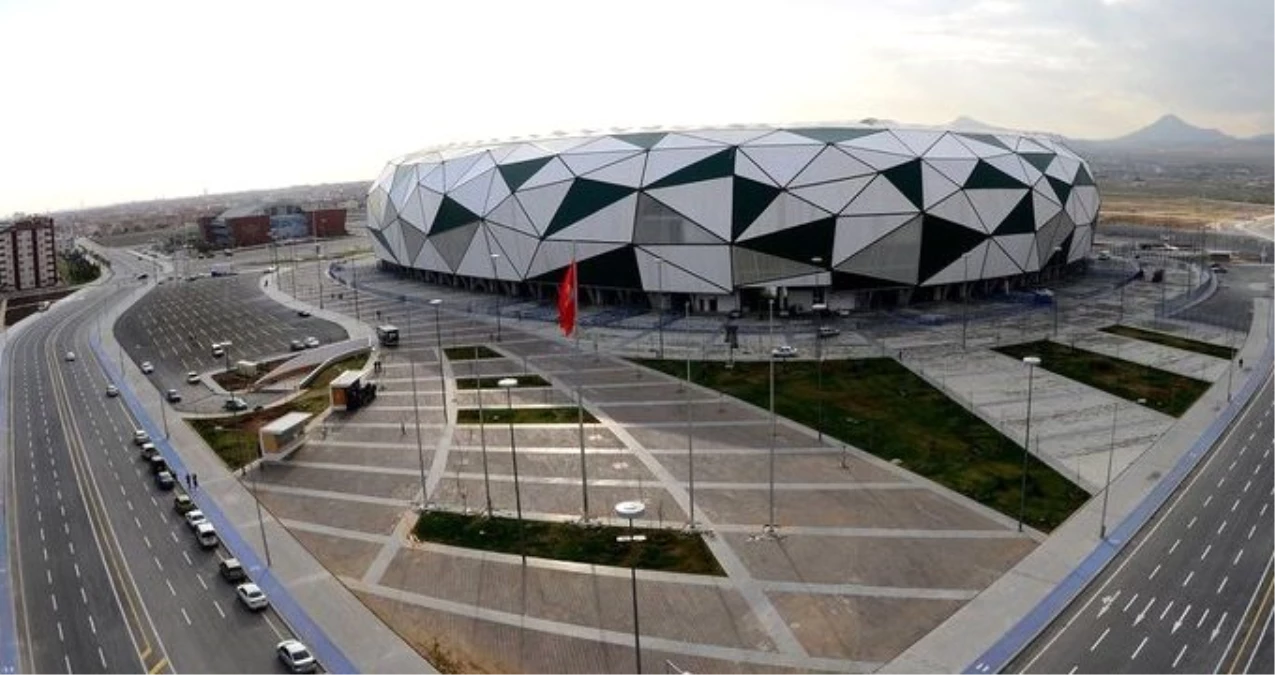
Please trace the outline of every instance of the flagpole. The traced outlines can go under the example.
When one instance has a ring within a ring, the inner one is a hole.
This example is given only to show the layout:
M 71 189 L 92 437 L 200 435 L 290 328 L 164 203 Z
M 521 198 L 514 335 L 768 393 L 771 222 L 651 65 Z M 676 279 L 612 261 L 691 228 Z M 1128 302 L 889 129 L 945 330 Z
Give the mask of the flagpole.
M 573 277 L 573 287 L 572 291 L 573 307 L 573 315 L 574 323 L 573 327 L 576 351 L 580 353 L 580 330 L 581 326 L 579 310 L 579 294 L 580 288 L 578 267 L 576 264 L 577 257 L 576 255 L 577 241 L 572 239 L 572 265 L 575 270 Z
M 589 510 L 587 476 L 587 456 L 584 433 L 583 420 L 584 416 L 583 405 L 582 388 L 577 384 L 576 398 L 577 402 L 578 436 L 580 448 L 582 495 L 582 522 L 588 523 L 589 518 Z M 574 272 L 572 276 L 573 328 L 575 347 L 577 354 L 577 375 L 583 355 L 580 351 L 580 325 L 579 304 L 579 273 L 576 259 L 577 253 L 577 241 L 573 239 L 571 265 Z

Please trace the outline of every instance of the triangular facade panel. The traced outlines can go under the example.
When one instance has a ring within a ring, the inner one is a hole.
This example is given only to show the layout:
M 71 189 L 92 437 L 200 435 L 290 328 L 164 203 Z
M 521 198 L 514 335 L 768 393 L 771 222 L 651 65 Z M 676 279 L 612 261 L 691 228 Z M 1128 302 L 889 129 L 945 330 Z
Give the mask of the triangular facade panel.
M 732 240 L 737 239 L 767 210 L 778 196 L 783 193 L 781 189 L 768 183 L 761 183 L 737 176 L 733 181 L 732 192 L 731 235 Z
M 795 226 L 775 233 L 746 240 L 736 244 L 761 252 L 801 262 L 810 262 L 815 265 L 815 259 L 819 258 L 822 263 L 827 263 L 829 254 L 833 247 L 833 242 L 837 219 L 831 215 L 823 219 Z
M 998 238 L 988 240 L 987 254 L 982 271 L 983 277 L 988 279 L 1006 277 L 1021 274 L 1023 271 L 1019 266 L 1002 247 Z
M 618 251 L 631 251 L 632 246 L 627 244 L 543 240 L 539 244 L 525 278 L 535 279 L 551 275 L 550 281 L 561 282 L 562 273 L 572 260 L 573 252 L 580 267 L 583 267 L 583 262 Z M 636 268 L 632 266 L 632 257 L 629 253 L 629 264 L 634 274 L 627 274 L 625 270 L 617 269 L 614 278 L 616 283 L 604 284 L 610 286 L 623 286 L 622 280 L 630 278 L 637 281 Z M 580 276 L 581 285 L 588 283 L 601 286 L 595 274 L 593 280 L 587 280 L 582 272 Z
M 681 133 L 673 132 L 667 134 L 653 147 L 651 151 L 659 151 L 670 149 L 700 148 L 709 150 L 710 153 L 721 149 L 729 144 L 720 143 L 709 139 Z
M 821 150 L 823 146 L 808 141 L 806 145 L 798 146 L 748 146 L 740 149 L 778 185 L 787 185 L 801 170 L 807 166 Z
M 638 193 L 636 215 L 633 230 L 633 243 L 638 244 L 663 245 L 686 244 L 721 244 L 725 241 L 673 209 L 645 193 Z
M 842 215 L 871 215 L 897 213 L 913 213 L 918 210 L 911 200 L 907 197 L 888 179 L 882 175 L 878 175 L 856 196 L 842 212 Z
M 978 163 L 978 159 L 960 159 L 928 158 L 924 160 L 927 165 L 937 170 L 950 180 L 959 185 L 964 185 L 969 178 Z
M 584 176 L 594 181 L 610 183 L 635 188 L 640 186 L 646 162 L 646 154 L 642 153 L 633 157 L 602 167 L 590 172 Z
M 737 246 L 732 248 L 732 273 L 735 284 L 741 286 L 753 285 L 803 275 L 820 273 L 820 268 L 809 263 L 799 262 Z
M 1033 189 L 1032 193 L 1033 205 L 1036 227 L 1039 230 L 1048 220 L 1052 218 L 1061 211 L 1061 206 L 1040 189 Z
M 731 204 L 734 182 L 733 178 L 719 178 L 700 182 L 660 189 L 647 189 L 646 194 L 671 208 L 712 233 L 723 241 L 729 241 L 732 235 L 731 220 L 731 210 L 727 205 Z
M 694 276 L 696 283 L 706 285 L 707 289 L 688 292 L 727 293 L 732 289 L 731 249 L 728 245 L 702 246 L 653 245 L 637 247 L 637 261 L 643 277 L 643 287 L 649 290 L 658 288 L 662 280 L 666 288 L 682 288 L 675 283 L 678 273 Z M 659 269 L 659 260 L 664 260 L 663 271 Z
M 853 157 L 879 171 L 891 168 L 912 160 L 915 156 L 888 153 L 847 146 L 838 146 Z
M 812 204 L 784 192 L 774 199 L 770 204 L 736 240 L 737 243 L 776 232 L 793 226 L 827 218 L 832 214 L 819 208 Z
M 448 196 L 470 211 L 481 216 L 486 205 L 493 178 L 497 172 L 491 169 L 481 175 L 472 179 L 449 192 Z
M 526 277 L 539 242 L 538 238 L 500 225 L 488 224 L 487 229 L 497 250 L 513 268 L 517 279 L 522 279 Z
M 994 232 L 1028 192 L 1027 188 L 1013 188 L 1009 189 L 991 189 L 965 190 L 964 194 L 968 197 L 980 219 L 987 231 Z
M 839 216 L 837 222 L 832 254 L 830 264 L 835 267 L 880 238 L 916 219 L 916 215 L 906 214 L 894 214 L 892 215 L 866 216 Z
M 643 185 L 650 185 L 675 172 L 721 152 L 724 148 L 719 145 L 711 145 L 704 141 L 700 141 L 700 147 L 668 149 L 653 149 L 648 153 L 643 181 Z
M 918 215 L 907 223 L 877 240 L 846 260 L 834 267 L 838 271 L 884 279 L 901 284 L 912 285 L 917 283 L 922 235 L 922 218 Z
M 993 238 L 1006 252 L 1019 268 L 1028 271 L 1028 264 L 1035 245 L 1035 237 L 1029 233 L 996 237 Z
M 851 149 L 851 154 L 857 154 L 852 151 L 858 149 L 882 153 L 892 154 L 907 159 L 914 157 L 916 153 L 903 144 L 897 137 L 888 130 L 883 129 L 878 133 L 858 137 L 836 144 L 840 147 Z
M 932 215 L 926 214 L 922 221 L 922 237 L 918 270 L 918 279 L 925 279 L 941 271 L 962 255 L 985 241 L 987 237 L 983 234 Z
M 530 218 L 536 229 L 542 234 L 546 233 L 558 209 L 571 187 L 572 182 L 562 182 L 534 189 L 516 191 L 514 196 L 520 203 L 524 211 Z
M 929 209 L 958 191 L 961 187 L 927 162 L 921 162 L 920 166 L 923 191 L 923 208 Z
M 927 151 L 945 134 L 941 131 L 920 129 L 896 129 L 891 132 L 910 150 L 916 155 L 922 155 Z
M 549 225 L 544 231 L 546 237 L 575 224 L 634 194 L 635 190 L 622 186 L 583 179 L 576 179 L 560 204 Z M 629 219 L 626 228 L 624 240 L 631 238 L 632 215 L 635 200 L 628 207 Z M 620 227 L 620 220 L 611 220 L 609 215 L 607 220 Z
M 946 133 L 925 151 L 924 156 L 927 159 L 978 159 L 976 155 L 966 146 L 954 138 L 952 134 Z
M 799 135 L 787 130 L 774 130 L 767 134 L 751 141 L 746 144 L 747 147 L 774 146 L 814 146 L 818 147 L 824 145 L 820 142 L 813 141 L 807 137 Z
M 875 177 L 872 175 L 863 175 L 850 178 L 801 187 L 789 188 L 790 193 L 831 213 L 839 213 Z
M 724 148 L 716 153 L 669 173 L 656 181 L 648 181 L 646 185 L 647 189 L 655 189 L 680 185 L 692 184 L 715 179 L 730 177 L 734 175 L 734 171 L 736 148 Z
M 546 234 L 548 238 L 558 240 L 571 240 L 628 243 L 632 241 L 637 194 L 632 193 L 595 211 L 584 217 L 558 229 L 551 228 Z
M 767 185 L 778 187 L 777 183 L 743 152 L 736 152 L 735 176 L 747 179 L 751 181 Z
M 475 222 L 470 224 L 452 229 L 439 234 L 430 235 L 429 240 L 445 262 L 450 271 L 455 272 L 459 266 L 470 245 L 471 241 L 478 229 L 479 223 Z
M 950 222 L 958 224 L 974 231 L 986 234 L 992 230 L 984 224 L 969 199 L 967 193 L 962 191 L 955 193 L 927 210 L 927 213 L 940 217 Z
M 827 146 L 808 164 L 801 171 L 789 184 L 790 188 L 826 182 L 843 180 L 848 177 L 869 176 L 875 172 L 872 167 L 852 157 L 835 146 Z
M 534 175 L 529 178 L 520 186 L 519 190 L 526 190 L 551 184 L 571 180 L 574 175 L 560 157 L 555 156 L 548 161 Z
M 1081 226 L 1074 229 L 1072 238 L 1069 242 L 1067 257 L 1067 261 L 1071 263 L 1081 259 L 1087 254 L 1090 249 L 1092 244 L 1093 228 L 1086 226 Z
M 921 279 L 920 286 L 928 286 L 961 283 L 979 279 L 990 242 L 984 241 L 960 256 L 946 267 L 929 277 Z
M 562 155 L 561 158 L 575 176 L 582 176 L 590 172 L 615 163 L 642 154 L 638 151 L 631 151 L 601 152 L 594 152 Z
M 450 273 L 452 270 L 446 263 L 431 242 L 427 239 L 423 244 L 417 257 L 414 261 L 410 263 L 414 268 L 440 272 L 445 272 Z

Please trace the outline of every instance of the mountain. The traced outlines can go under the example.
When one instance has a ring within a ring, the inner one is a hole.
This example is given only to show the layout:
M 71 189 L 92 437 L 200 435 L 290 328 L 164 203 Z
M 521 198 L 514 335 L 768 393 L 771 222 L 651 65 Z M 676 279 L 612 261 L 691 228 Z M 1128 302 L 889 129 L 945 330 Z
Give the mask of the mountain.
M 1173 114 L 1166 114 L 1149 125 L 1126 135 L 1104 142 L 1113 145 L 1151 147 L 1212 145 L 1236 143 L 1237 139 L 1218 130 L 1197 127 L 1185 122 Z
M 948 124 L 947 127 L 960 131 L 976 132 L 983 133 L 997 133 L 1010 131 L 1009 129 L 993 126 L 967 116 L 960 116 Z
M 1270 143 L 1275 142 L 1275 134 L 1271 133 L 1266 133 L 1249 137 L 1245 140 L 1256 143 Z

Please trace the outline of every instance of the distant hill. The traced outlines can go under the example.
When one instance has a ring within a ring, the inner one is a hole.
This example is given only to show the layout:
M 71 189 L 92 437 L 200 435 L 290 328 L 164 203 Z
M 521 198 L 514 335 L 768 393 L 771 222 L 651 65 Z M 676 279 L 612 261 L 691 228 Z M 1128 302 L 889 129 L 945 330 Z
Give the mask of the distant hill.
M 1224 144 L 1234 143 L 1239 140 L 1218 130 L 1198 127 L 1187 123 L 1175 115 L 1167 114 L 1149 125 L 1126 135 L 1105 141 L 1105 144 L 1148 147 L 1167 147 Z
M 1270 143 L 1275 142 L 1275 134 L 1269 133 L 1252 136 L 1245 140 L 1252 142 L 1263 143 Z
M 998 133 L 1011 131 L 1009 129 L 988 124 L 967 116 L 960 116 L 945 126 L 960 131 L 964 131 L 986 133 Z

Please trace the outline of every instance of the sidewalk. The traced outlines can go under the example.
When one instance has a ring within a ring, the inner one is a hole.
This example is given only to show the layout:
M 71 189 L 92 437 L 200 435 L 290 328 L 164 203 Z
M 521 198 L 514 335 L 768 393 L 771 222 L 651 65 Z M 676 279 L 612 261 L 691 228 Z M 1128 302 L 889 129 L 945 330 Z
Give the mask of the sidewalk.
M 1012 630 L 1105 543 L 1099 539 L 1101 499 L 1092 499 L 1028 556 L 968 604 L 886 666 L 881 672 L 961 672 L 975 665 L 975 661 Z M 1146 451 L 1112 481 L 1107 523 L 1114 531 L 1145 502 L 1193 446 L 1212 427 L 1228 404 L 1228 382 L 1222 377 Z M 1250 380 L 1261 380 L 1269 371 L 1270 336 L 1268 331 L 1272 317 L 1270 302 L 1256 299 L 1250 331 L 1238 357 L 1248 364 L 1232 385 L 1234 392 L 1240 392 Z M 1004 664 L 988 662 L 975 670 L 996 669 Z M 1238 395 L 1229 404 L 1237 408 L 1245 403 Z M 1102 567 L 1085 571 L 1097 575 Z M 1059 603 L 1058 612 L 1065 608 L 1065 603 Z
M 335 672 L 436 672 L 431 665 L 386 626 L 307 551 L 273 515 L 263 511 L 268 551 L 263 547 L 254 498 L 247 487 L 225 467 L 192 429 L 175 418 L 167 424 L 171 435 L 164 444 L 158 398 L 147 395 L 154 387 L 132 362 L 125 361 L 123 394 L 132 411 L 145 413 L 142 422 L 180 472 L 196 472 L 201 478 L 197 501 L 217 527 L 227 545 L 274 600 L 275 605 L 301 639 L 312 648 L 326 667 Z M 104 331 L 97 351 L 116 378 L 118 363 L 111 355 L 119 353 L 111 331 Z M 135 289 L 125 301 L 112 307 L 102 325 L 112 325 L 123 311 L 142 296 Z M 339 321 L 338 315 L 315 311 L 316 315 Z M 354 335 L 354 326 L 338 321 Z M 261 566 L 268 558 L 269 570 Z

